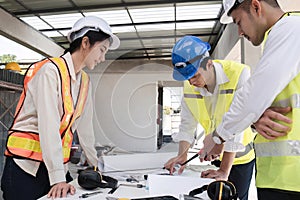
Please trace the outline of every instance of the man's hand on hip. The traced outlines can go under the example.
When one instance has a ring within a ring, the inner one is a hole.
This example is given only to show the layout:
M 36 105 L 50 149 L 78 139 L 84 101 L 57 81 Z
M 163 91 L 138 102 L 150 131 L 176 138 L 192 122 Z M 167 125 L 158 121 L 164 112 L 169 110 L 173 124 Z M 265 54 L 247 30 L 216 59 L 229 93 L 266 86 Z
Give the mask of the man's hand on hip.
M 278 123 L 278 121 L 283 122 L 287 124 L 291 124 L 292 120 L 284 115 L 291 111 L 291 107 L 282 108 L 278 107 L 269 107 L 263 114 L 258 121 L 254 123 L 255 128 L 257 132 L 267 139 L 272 140 L 276 139 L 276 138 L 284 136 L 290 131 L 290 127 L 289 126 Z

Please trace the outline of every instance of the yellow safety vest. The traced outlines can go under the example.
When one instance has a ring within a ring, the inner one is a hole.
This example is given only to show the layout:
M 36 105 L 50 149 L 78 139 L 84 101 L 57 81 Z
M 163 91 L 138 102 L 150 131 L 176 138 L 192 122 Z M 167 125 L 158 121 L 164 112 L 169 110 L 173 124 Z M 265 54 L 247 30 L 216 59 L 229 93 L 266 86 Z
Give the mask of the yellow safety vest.
M 186 103 L 193 115 L 203 127 L 206 135 L 210 133 L 221 123 L 223 115 L 227 112 L 232 102 L 236 89 L 240 75 L 243 69 L 248 66 L 242 64 L 231 61 L 221 60 L 214 60 L 214 62 L 220 63 L 223 67 L 225 73 L 229 80 L 229 81 L 219 86 L 218 97 L 214 113 L 211 117 L 207 110 L 204 99 L 200 92 L 196 91 L 194 86 L 190 85 L 188 81 L 184 81 L 184 99 Z M 237 152 L 236 156 L 234 160 L 234 165 L 248 163 L 254 159 L 253 140 L 255 136 L 251 129 L 252 128 L 247 128 L 244 132 L 243 144 L 247 149 L 243 152 Z
M 295 191 L 300 192 L 300 73 L 284 88 L 282 92 L 278 94 L 271 106 L 285 107 L 289 106 L 292 107 L 292 111 L 285 115 L 293 120 L 292 125 L 285 124 L 286 126 L 290 126 L 291 130 L 286 136 L 278 138 L 274 140 L 268 140 L 258 134 L 254 141 L 256 157 L 256 186 L 259 188 L 273 188 L 291 191 Z M 300 15 L 300 13 L 287 13 L 283 16 L 296 15 Z M 271 29 L 265 33 L 265 40 L 267 40 L 267 36 Z
M 62 143 L 63 155 L 64 163 L 69 161 L 70 154 L 73 137 L 71 127 L 73 123 L 81 114 L 83 110 L 88 92 L 89 84 L 89 78 L 87 74 L 82 70 L 81 84 L 78 98 L 76 107 L 75 109 L 71 93 L 71 80 L 68 68 L 66 63 L 63 58 L 50 58 L 36 63 L 30 66 L 30 67 L 26 73 L 24 80 L 24 88 L 17 106 L 14 121 L 9 131 L 7 142 L 5 155 L 10 156 L 29 159 L 37 161 L 43 161 L 42 153 L 40 145 L 39 133 L 33 132 L 29 132 L 20 130 L 13 127 L 18 117 L 23 105 L 23 103 L 26 97 L 27 86 L 30 81 L 38 71 L 45 63 L 50 62 L 55 64 L 60 74 L 61 80 L 61 91 L 63 106 L 63 116 L 61 117 L 60 128 L 59 132 L 60 132 Z

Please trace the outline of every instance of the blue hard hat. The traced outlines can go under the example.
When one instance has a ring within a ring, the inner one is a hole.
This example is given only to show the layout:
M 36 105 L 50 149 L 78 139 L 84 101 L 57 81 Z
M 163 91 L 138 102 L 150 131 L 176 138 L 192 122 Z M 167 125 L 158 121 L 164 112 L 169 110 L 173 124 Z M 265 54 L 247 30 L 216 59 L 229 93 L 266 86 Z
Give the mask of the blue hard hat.
M 178 81 L 182 81 L 187 80 L 193 77 L 197 71 L 200 65 L 204 58 L 209 56 L 210 44 L 206 42 L 203 42 L 200 38 L 193 36 L 185 36 L 179 40 L 174 46 L 172 52 L 172 63 L 174 68 L 173 71 L 173 78 Z

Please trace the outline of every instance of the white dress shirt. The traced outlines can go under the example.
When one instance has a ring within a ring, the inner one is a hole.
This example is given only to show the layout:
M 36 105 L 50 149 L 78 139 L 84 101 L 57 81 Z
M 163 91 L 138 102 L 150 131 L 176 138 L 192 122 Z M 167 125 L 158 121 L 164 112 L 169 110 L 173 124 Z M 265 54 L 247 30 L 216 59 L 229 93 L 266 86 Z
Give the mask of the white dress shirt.
M 39 132 L 40 141 L 44 162 L 47 168 L 51 185 L 60 182 L 66 181 L 65 176 L 68 166 L 63 164 L 62 144 L 59 131 L 60 125 L 60 120 L 63 113 L 61 91 L 61 82 L 59 73 L 54 64 L 48 62 L 41 68 L 28 84 L 25 101 L 14 128 L 25 131 Z M 97 154 L 94 146 L 95 142 L 92 121 L 93 111 L 91 89 L 92 91 L 91 84 L 89 84 L 89 91 L 84 110 L 81 116 L 76 120 L 72 126 L 72 131 L 77 130 L 78 135 L 81 146 L 85 152 L 88 160 L 92 165 L 97 166 Z M 70 53 L 68 53 L 63 56 L 67 63 L 71 76 L 71 88 L 73 101 L 76 102 L 80 88 L 81 73 L 75 74 L 73 62 Z M 40 163 L 35 161 L 15 158 L 14 161 L 26 172 L 34 176 L 35 176 L 39 167 Z
M 223 117 L 222 123 L 216 128 L 219 135 L 227 141 L 234 139 L 234 137 L 247 127 L 254 122 L 256 122 L 263 113 L 272 103 L 277 95 L 287 86 L 289 82 L 299 74 L 300 70 L 300 16 L 288 16 L 282 18 L 275 24 L 270 32 L 264 48 L 263 54 L 258 64 L 250 78 L 238 92 L 237 92 L 229 110 Z
M 198 124 L 198 120 L 194 117 L 186 103 L 182 98 L 181 105 L 181 122 L 179 126 L 179 133 L 175 133 L 172 137 L 175 142 L 182 141 L 188 141 L 191 145 L 194 141 L 194 134 L 196 130 Z M 204 98 L 205 104 L 208 109 L 209 114 L 214 113 L 214 111 L 217 101 L 219 86 L 229 81 L 220 63 L 213 62 L 214 64 L 216 75 L 216 85 L 212 94 L 205 88 L 195 88 Z M 237 85 L 237 89 L 241 88 L 243 84 L 247 81 L 250 76 L 250 70 L 247 68 L 245 68 L 240 75 L 239 80 Z M 232 143 L 226 142 L 224 147 L 224 151 L 232 151 Z M 238 138 L 237 136 L 234 141 L 239 143 L 242 142 L 243 136 L 241 133 Z M 201 115 L 201 111 L 199 114 Z

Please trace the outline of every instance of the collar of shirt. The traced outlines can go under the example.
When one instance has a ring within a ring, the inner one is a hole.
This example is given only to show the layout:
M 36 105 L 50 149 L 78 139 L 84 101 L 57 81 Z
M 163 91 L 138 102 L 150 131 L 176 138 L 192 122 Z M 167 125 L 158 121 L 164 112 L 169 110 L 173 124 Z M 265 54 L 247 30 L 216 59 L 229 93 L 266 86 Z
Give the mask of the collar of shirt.
M 65 54 L 61 57 L 63 57 L 65 59 L 69 69 L 72 80 L 76 81 L 76 77 L 73 61 L 70 53 L 69 52 Z M 79 75 L 82 73 L 80 72 L 78 75 Z
M 213 62 L 215 68 L 216 76 L 216 86 L 214 90 L 214 92 L 215 94 L 217 90 L 218 92 L 219 85 L 223 84 L 229 81 L 229 80 L 225 73 L 221 64 L 216 62 Z M 195 88 L 195 91 L 201 92 L 199 93 L 203 96 L 212 96 L 213 94 L 209 92 L 206 88 Z

